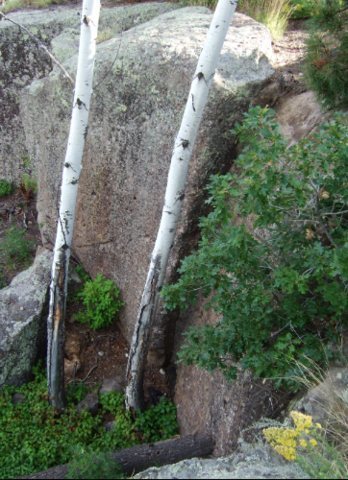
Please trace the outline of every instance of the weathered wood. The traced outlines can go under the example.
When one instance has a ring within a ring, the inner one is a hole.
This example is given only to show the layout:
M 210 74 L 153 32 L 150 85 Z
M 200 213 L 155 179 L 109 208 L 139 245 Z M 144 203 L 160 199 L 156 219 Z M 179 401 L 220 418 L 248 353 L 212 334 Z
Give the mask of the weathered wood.
M 213 451 L 214 445 L 212 438 L 208 435 L 204 434 L 191 435 L 193 436 L 177 437 L 172 439 L 151 444 L 144 444 L 125 449 L 112 453 L 112 459 L 120 465 L 126 474 L 134 474 L 144 470 L 152 466 L 160 466 L 178 462 L 178 461 L 195 457 L 202 457 L 210 455 Z M 68 464 L 54 467 L 43 472 L 24 477 L 28 479 L 64 479 L 68 470 Z

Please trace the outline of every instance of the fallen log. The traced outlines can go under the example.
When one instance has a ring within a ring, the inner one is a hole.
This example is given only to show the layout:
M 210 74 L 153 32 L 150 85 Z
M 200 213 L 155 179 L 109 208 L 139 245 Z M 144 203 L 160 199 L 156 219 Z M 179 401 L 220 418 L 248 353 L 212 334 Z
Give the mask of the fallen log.
M 204 457 L 209 455 L 213 452 L 214 444 L 212 439 L 209 435 L 203 434 L 190 435 L 192 436 L 176 437 L 169 440 L 148 444 L 137 445 L 133 447 L 114 452 L 111 455 L 112 460 L 119 464 L 125 474 L 130 475 L 140 472 L 152 466 L 160 466 L 175 463 L 182 460 L 197 457 Z M 68 471 L 68 464 L 49 468 L 51 469 L 31 475 L 23 478 L 30 479 L 64 479 Z

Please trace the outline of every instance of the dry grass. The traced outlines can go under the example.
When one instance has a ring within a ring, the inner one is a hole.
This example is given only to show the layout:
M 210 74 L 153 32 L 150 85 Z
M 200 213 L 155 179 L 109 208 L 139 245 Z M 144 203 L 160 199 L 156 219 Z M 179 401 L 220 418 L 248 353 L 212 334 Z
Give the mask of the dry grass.
M 292 13 L 293 9 L 290 4 L 290 0 L 239 0 L 237 10 L 242 13 L 243 13 L 264 24 L 268 27 L 271 32 L 272 36 L 275 40 L 280 39 L 283 35 L 287 27 L 288 21 Z M 182 5 L 204 6 L 214 10 L 218 0 L 181 0 Z
M 333 368 L 326 372 L 313 361 L 309 359 L 307 365 L 297 364 L 297 368 L 300 373 L 296 380 L 304 386 L 309 391 L 311 391 L 311 402 L 315 411 L 319 413 L 321 423 L 323 428 L 320 448 L 317 453 L 313 452 L 310 458 L 304 458 L 301 466 L 307 467 L 311 474 L 316 473 L 317 478 L 348 478 L 348 389 L 347 382 L 341 380 L 342 372 L 342 368 Z M 330 471 L 330 477 L 321 476 L 325 473 L 326 464 Z M 346 366 L 347 372 L 348 377 L 348 370 Z
M 289 18 L 290 18 L 292 12 L 292 8 L 289 0 L 243 0 L 239 2 L 239 11 L 244 13 L 267 26 L 271 32 L 273 39 L 277 40 L 282 37 L 287 27 Z

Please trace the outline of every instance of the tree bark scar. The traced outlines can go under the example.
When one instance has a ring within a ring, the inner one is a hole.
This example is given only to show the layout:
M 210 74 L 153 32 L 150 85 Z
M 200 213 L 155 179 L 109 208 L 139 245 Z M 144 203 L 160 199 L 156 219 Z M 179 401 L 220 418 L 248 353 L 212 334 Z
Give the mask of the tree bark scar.
M 149 333 L 150 325 L 153 314 L 153 310 L 154 304 L 150 305 L 149 302 L 154 296 L 156 291 L 157 282 L 160 270 L 161 257 L 162 256 L 158 255 L 153 262 L 152 271 L 152 275 L 151 279 L 147 282 L 149 286 L 143 299 L 143 303 L 137 320 L 136 339 L 134 343 L 134 349 L 130 352 L 129 363 L 129 369 L 127 373 L 127 379 L 130 380 L 131 376 L 131 371 L 133 367 L 133 359 L 136 352 L 138 350 L 137 347 L 142 341 L 146 346 L 147 342 L 143 340 Z M 144 331 L 142 337 L 140 333 L 142 329 L 144 321 L 144 313 L 148 307 L 150 310 L 148 317 L 149 319 L 149 323 Z M 143 349 L 140 354 L 143 359 L 146 353 Z

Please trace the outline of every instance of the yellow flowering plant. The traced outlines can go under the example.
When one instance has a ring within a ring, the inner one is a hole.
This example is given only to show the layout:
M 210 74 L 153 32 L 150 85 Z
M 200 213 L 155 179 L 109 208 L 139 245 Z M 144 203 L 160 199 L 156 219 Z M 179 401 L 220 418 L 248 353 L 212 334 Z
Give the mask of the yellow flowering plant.
M 302 413 L 297 411 L 291 411 L 290 416 L 294 422 L 294 427 L 272 427 L 264 429 L 263 432 L 264 437 L 274 450 L 289 461 L 295 461 L 297 457 L 299 449 L 315 448 L 318 444 L 316 437 L 321 428 L 321 424 L 313 424 L 313 420 L 311 416 Z

